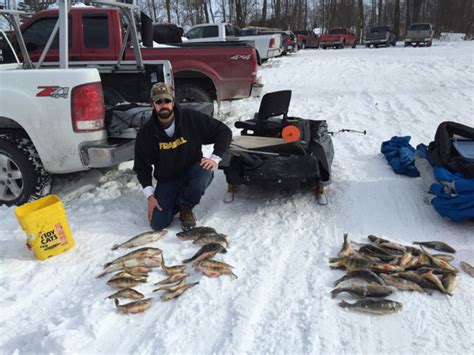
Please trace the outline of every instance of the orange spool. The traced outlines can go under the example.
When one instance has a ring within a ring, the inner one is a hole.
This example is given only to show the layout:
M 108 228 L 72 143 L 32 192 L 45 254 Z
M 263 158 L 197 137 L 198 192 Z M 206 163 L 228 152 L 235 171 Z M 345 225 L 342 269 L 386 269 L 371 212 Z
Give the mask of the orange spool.
M 301 132 L 297 126 L 290 125 L 285 127 L 282 131 L 282 139 L 286 141 L 287 142 L 294 142 L 298 141 L 301 137 Z

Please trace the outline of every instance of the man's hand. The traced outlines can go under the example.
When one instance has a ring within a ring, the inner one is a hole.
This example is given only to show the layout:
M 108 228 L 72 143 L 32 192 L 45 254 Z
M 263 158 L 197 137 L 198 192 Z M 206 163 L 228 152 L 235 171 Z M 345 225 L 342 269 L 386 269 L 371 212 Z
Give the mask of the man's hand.
M 163 211 L 162 207 L 159 204 L 156 198 L 152 195 L 153 196 L 149 196 L 147 200 L 148 208 L 148 220 L 151 221 L 152 215 L 155 208 L 159 210 L 159 211 Z
M 218 162 L 217 164 L 214 160 L 207 158 L 205 158 L 203 157 L 200 164 L 203 169 L 208 170 L 216 170 L 218 166 Z

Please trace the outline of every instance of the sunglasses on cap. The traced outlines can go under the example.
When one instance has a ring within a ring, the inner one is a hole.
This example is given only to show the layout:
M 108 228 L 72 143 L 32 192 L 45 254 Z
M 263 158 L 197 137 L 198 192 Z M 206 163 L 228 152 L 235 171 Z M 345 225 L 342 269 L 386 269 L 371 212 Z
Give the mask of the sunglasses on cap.
M 164 103 L 167 104 L 171 103 L 173 101 L 167 98 L 164 99 L 158 99 L 155 101 L 155 105 L 156 104 L 160 105 Z

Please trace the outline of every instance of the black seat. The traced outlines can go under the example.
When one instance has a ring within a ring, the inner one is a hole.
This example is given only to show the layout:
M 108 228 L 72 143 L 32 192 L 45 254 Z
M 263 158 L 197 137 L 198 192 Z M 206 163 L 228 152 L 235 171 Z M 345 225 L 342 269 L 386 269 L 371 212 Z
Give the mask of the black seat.
M 284 90 L 265 94 L 262 98 L 259 110 L 254 116 L 254 118 L 246 121 L 239 121 L 235 123 L 235 127 L 244 130 L 240 133 L 243 135 L 253 135 L 271 137 L 277 137 L 281 136 L 281 130 L 286 125 L 288 111 L 291 98 L 292 90 Z M 282 116 L 282 118 L 277 118 L 278 116 Z M 252 134 L 248 132 L 252 130 Z

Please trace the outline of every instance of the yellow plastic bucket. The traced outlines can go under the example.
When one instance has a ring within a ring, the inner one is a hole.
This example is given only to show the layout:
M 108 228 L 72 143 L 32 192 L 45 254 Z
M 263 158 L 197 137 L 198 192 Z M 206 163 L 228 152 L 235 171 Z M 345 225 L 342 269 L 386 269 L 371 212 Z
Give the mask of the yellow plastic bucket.
M 20 225 L 27 235 L 27 239 L 26 243 L 29 249 L 33 250 L 38 259 L 43 260 L 47 258 L 60 253 L 73 247 L 75 243 L 71 234 L 69 226 L 67 222 L 65 210 L 62 201 L 55 195 L 49 195 L 15 208 L 15 213 Z

